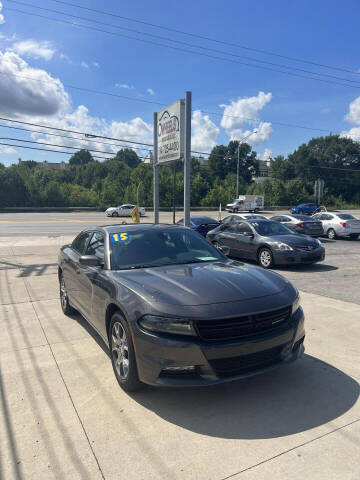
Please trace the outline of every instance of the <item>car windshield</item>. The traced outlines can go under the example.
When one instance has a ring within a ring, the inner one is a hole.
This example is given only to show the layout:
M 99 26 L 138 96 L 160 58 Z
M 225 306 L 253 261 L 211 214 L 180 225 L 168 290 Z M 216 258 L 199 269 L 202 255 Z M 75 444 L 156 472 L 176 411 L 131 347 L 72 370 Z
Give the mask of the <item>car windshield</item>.
M 344 220 L 356 219 L 357 218 L 350 214 L 340 214 L 336 215 L 341 219 Z
M 211 261 L 225 260 L 223 255 L 205 240 L 196 233 L 188 229 L 177 227 L 171 227 L 164 229 L 159 229 L 155 227 L 141 230 L 135 230 L 127 232 L 125 230 L 110 235 L 110 244 L 111 266 L 111 270 L 119 270 L 152 267 L 177 264 L 196 263 Z
M 305 221 L 312 221 L 311 218 L 305 215 L 295 214 L 297 215 L 293 215 L 294 218 Z
M 217 221 L 209 217 L 197 217 L 195 218 L 191 218 L 191 221 L 197 226 L 204 224 L 213 224 L 218 223 Z
M 261 220 L 267 220 L 267 218 L 261 215 L 253 214 L 249 214 L 251 215 L 244 215 L 245 220 L 246 219 Z
M 259 235 L 264 236 L 268 236 L 287 235 L 294 233 L 289 229 L 280 223 L 275 221 L 267 220 L 265 221 L 253 222 L 249 222 L 255 229 Z

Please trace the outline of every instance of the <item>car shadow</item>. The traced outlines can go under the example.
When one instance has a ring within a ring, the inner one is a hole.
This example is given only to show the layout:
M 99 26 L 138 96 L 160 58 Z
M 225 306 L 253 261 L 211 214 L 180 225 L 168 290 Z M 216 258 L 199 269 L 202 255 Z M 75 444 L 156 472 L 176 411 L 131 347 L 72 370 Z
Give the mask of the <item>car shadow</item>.
M 203 388 L 167 389 L 151 387 L 131 395 L 134 400 L 168 422 L 190 431 L 208 436 L 232 439 L 266 439 L 291 435 L 312 429 L 334 420 L 349 410 L 356 402 L 359 396 L 359 384 L 352 378 L 340 370 L 310 355 L 306 355 L 294 364 L 239 381 Z
M 110 352 L 108 347 L 103 339 L 99 334 L 87 321 L 80 313 L 77 312 L 68 316 L 70 318 L 77 322 L 96 342 L 108 357 L 111 359 Z
M 309 265 L 304 264 L 294 265 L 280 266 L 276 266 L 271 269 L 279 272 L 283 271 L 292 272 L 324 272 L 338 270 L 338 267 L 331 265 L 324 264 L 320 263 L 315 263 L 317 264 L 307 264 Z

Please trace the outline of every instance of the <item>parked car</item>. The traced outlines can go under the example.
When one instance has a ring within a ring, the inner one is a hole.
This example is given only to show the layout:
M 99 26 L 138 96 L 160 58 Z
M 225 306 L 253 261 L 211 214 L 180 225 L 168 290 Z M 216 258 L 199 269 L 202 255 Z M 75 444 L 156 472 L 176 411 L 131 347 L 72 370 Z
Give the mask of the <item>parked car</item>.
M 290 229 L 277 222 L 269 220 L 259 220 L 257 221 L 230 222 L 221 225 L 207 234 L 208 240 L 217 247 L 228 246 L 230 249 L 230 254 L 243 259 L 256 260 L 263 268 L 270 268 L 275 265 L 282 265 L 308 263 L 314 263 L 325 259 L 325 250 L 319 241 L 311 237 L 293 233 Z
M 135 205 L 131 204 L 126 204 L 116 207 L 109 207 L 105 212 L 106 216 L 113 217 L 118 217 L 131 216 L 131 212 L 135 207 Z M 143 207 L 139 207 L 139 212 L 140 216 L 144 216 L 145 214 L 145 208 Z
M 232 202 L 226 205 L 225 210 L 232 212 L 242 212 L 247 211 L 252 212 L 256 212 L 264 208 L 264 197 L 260 195 L 240 195 L 238 199 L 236 199 Z
M 322 223 L 313 218 L 304 215 L 294 214 L 288 214 L 284 215 L 275 215 L 270 219 L 281 223 L 294 232 L 302 234 L 309 235 L 313 237 L 318 237 L 324 234 Z
M 320 207 L 317 204 L 313 203 L 304 203 L 297 206 L 292 207 L 289 211 L 293 214 L 299 214 L 312 215 L 317 211 L 318 211 Z
M 350 214 L 335 212 L 328 211 L 315 214 L 312 218 L 322 223 L 324 232 L 328 237 L 330 239 L 334 239 L 338 237 L 349 237 L 355 240 L 359 237 L 360 233 L 360 220 Z
M 267 220 L 267 216 L 266 218 L 264 215 L 253 213 L 235 213 L 230 217 L 234 219 L 236 218 L 240 220 L 258 220 L 262 219 L 263 220 Z
M 215 220 L 210 217 L 190 217 L 190 223 L 189 227 L 194 230 L 201 234 L 202 236 L 206 237 L 207 232 L 215 228 L 221 224 L 216 220 Z M 178 225 L 184 225 L 184 220 L 182 219 L 177 222 Z
M 132 224 L 89 228 L 80 233 L 71 244 L 63 246 L 60 250 L 58 264 L 61 307 L 65 314 L 71 314 L 74 308 L 80 312 L 104 340 L 108 348 L 116 378 L 121 387 L 128 391 L 135 390 L 145 383 L 157 386 L 202 386 L 219 383 L 253 375 L 296 360 L 304 353 L 304 318 L 297 291 L 291 283 L 275 273 L 228 259 L 223 253 L 229 250 L 225 247 L 220 252 L 191 229 L 175 225 Z

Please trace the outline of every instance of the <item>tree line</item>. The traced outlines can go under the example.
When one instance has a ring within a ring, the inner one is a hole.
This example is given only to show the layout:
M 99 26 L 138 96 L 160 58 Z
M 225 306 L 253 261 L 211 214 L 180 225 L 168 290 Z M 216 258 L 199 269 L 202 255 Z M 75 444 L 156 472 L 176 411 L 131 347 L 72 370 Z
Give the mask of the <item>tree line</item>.
M 137 195 L 142 206 L 152 206 L 153 178 L 152 165 L 143 163 L 133 149 L 120 149 L 113 158 L 99 162 L 86 150 L 79 150 L 70 159 L 66 168 L 57 170 L 31 160 L 25 161 L 6 167 L 0 163 L 0 207 L 31 207 L 81 206 L 104 207 L 137 202 Z M 314 181 L 320 177 L 325 183 L 323 203 L 336 207 L 348 205 L 360 205 L 360 143 L 337 135 L 314 138 L 286 157 L 278 156 L 271 161 L 271 177 L 259 183 L 253 181 L 259 172 L 259 161 L 257 153 L 246 143 L 240 144 L 239 153 L 240 164 L 239 185 L 240 194 L 264 194 L 266 205 L 287 205 L 314 200 Z M 192 157 L 191 174 L 191 206 L 213 206 L 224 205 L 235 198 L 238 145 L 238 141 L 230 141 L 228 145 L 220 145 L 213 147 L 207 166 L 201 165 L 198 159 Z M 160 207 L 170 207 L 173 202 L 173 165 L 166 165 L 159 168 L 160 190 Z M 176 206 L 183 206 L 183 170 L 181 162 L 176 162 Z

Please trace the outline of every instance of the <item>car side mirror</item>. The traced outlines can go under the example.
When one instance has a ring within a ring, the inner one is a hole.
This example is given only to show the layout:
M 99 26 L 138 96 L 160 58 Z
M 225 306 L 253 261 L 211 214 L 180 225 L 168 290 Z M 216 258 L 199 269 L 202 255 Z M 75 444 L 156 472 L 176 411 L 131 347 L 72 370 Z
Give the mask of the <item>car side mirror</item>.
M 94 255 L 83 255 L 79 257 L 79 262 L 82 266 L 95 267 L 100 266 L 100 261 L 98 257 Z
M 250 238 L 254 238 L 254 234 L 251 232 L 244 232 L 244 236 L 246 236 Z
M 230 252 L 230 248 L 227 246 L 222 246 L 218 247 L 218 249 L 223 255 L 228 256 Z

